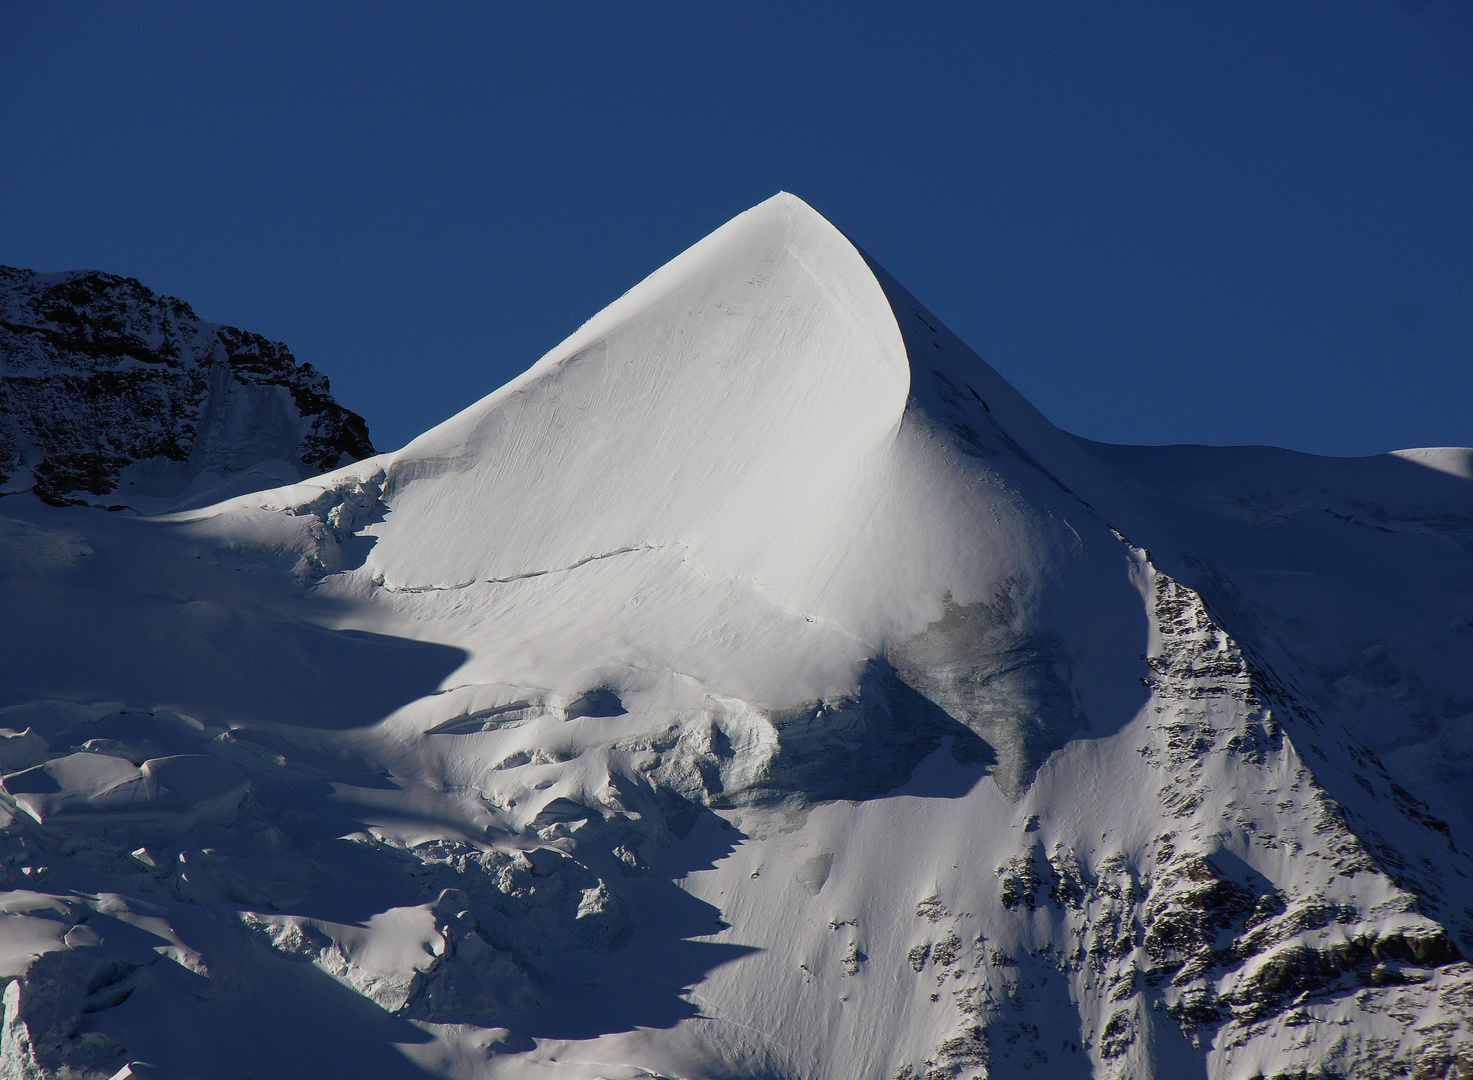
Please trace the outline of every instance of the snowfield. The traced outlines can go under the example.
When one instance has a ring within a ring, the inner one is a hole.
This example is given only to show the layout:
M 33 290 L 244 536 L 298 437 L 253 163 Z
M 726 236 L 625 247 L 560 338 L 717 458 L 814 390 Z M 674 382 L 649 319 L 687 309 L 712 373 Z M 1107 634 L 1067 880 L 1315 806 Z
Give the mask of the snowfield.
M 0 773 L 2 1077 L 961 1080 L 987 1078 L 1458 1077 L 1473 1069 L 1473 587 L 1473 451 L 1444 448 L 1338 460 L 1263 448 L 1104 446 L 1061 433 L 847 238 L 798 198 L 782 194 L 739 216 L 626 293 L 522 376 L 404 447 L 295 484 L 161 517 L 48 504 L 26 492 L 0 499 Z

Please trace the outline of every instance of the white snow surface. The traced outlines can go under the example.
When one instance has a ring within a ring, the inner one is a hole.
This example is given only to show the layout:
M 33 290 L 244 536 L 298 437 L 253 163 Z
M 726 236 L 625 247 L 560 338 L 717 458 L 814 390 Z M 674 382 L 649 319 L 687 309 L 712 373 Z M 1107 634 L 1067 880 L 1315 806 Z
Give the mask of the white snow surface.
M 519 378 L 402 448 L 309 481 L 151 520 L 11 496 L 0 502 L 0 573 L 6 575 L 0 713 L 6 894 L 0 898 L 1 1076 L 705 1078 L 1202 1077 L 1467 1075 L 1473 1068 L 1473 865 L 1473 451 L 1449 447 L 1334 460 L 1266 448 L 1104 447 L 1061 433 L 830 223 L 793 195 L 779 195 L 733 220 L 626 293 Z

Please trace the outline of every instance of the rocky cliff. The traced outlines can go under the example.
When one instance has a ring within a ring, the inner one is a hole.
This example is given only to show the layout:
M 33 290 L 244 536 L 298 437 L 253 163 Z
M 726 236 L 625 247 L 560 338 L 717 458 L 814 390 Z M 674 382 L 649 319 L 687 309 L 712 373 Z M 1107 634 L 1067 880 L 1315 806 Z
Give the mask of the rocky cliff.
M 326 377 L 293 356 L 286 346 L 238 328 L 202 322 L 183 300 L 157 295 L 137 280 L 94 271 L 45 274 L 0 265 L 0 491 L 32 490 L 51 504 L 88 503 L 155 510 L 300 479 L 373 454 L 365 421 L 333 400 Z

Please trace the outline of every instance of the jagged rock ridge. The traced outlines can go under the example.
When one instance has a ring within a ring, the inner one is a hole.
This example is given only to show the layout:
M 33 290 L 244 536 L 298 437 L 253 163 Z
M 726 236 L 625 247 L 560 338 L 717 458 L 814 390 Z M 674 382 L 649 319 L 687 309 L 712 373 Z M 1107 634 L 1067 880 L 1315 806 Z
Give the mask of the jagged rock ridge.
M 256 488 L 312 475 L 373 454 L 365 421 L 332 400 L 327 379 L 310 365 L 298 362 L 285 346 L 238 328 L 201 322 L 184 300 L 156 295 L 138 280 L 92 271 L 45 274 L 0 265 L 0 487 L 13 490 L 22 485 L 52 503 L 88 502 L 132 505 L 143 500 L 175 500 L 207 473 L 217 498 L 239 474 L 257 471 Z

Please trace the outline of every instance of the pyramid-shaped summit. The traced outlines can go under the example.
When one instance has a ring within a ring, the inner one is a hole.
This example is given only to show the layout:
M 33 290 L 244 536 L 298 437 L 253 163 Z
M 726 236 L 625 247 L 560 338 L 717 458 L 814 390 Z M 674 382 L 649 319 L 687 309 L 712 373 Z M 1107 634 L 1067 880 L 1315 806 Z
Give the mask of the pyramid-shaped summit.
M 794 196 L 778 195 L 732 221 L 634 287 L 512 383 L 416 440 L 385 463 L 387 493 L 411 517 L 432 522 L 444 540 L 423 551 L 418 536 L 403 549 L 386 533 L 371 560 L 390 582 L 405 581 L 410 566 L 438 582 L 507 577 L 576 561 L 617 547 L 693 543 L 732 571 L 760 572 L 772 554 L 830 528 L 852 529 L 841 495 L 896 437 L 911 384 L 905 348 L 882 290 L 855 248 L 823 218 Z M 501 520 L 494 543 L 466 543 L 470 535 L 485 537 L 488 511 Z
M 472 653 L 461 675 L 576 693 L 606 682 L 698 683 L 701 700 L 713 693 L 770 708 L 809 708 L 814 701 L 854 694 L 877 662 L 891 663 L 929 626 L 945 626 L 944 639 L 975 633 L 965 612 L 1004 602 L 1011 620 L 992 650 L 1030 641 L 1062 579 L 1088 579 L 1091 594 L 1117 586 L 1113 599 L 1070 596 L 1074 611 L 1096 606 L 1093 619 L 1046 630 L 1050 645 L 1093 657 L 1100 673 L 1075 694 L 1131 698 L 1143 625 L 1125 548 L 1004 431 L 997 418 L 1010 414 L 1051 451 L 1068 442 L 892 281 L 888 290 L 858 249 L 805 202 L 784 193 L 741 215 L 635 287 L 514 382 L 394 454 L 346 474 L 378 491 L 385 516 L 364 562 L 326 586 L 330 591 L 414 596 L 419 619 L 477 610 L 475 637 L 453 639 Z M 1046 685 L 1020 681 L 1015 695 L 1046 698 L 1045 746 L 1079 726 L 1078 707 L 1052 674 L 1054 662 L 1030 644 L 1022 647 Z M 1011 792 L 1041 753 L 1009 735 L 1002 754 Z M 530 618 L 508 617 L 529 603 L 539 611 Z M 912 351 L 929 365 L 913 372 Z
M 25 941 L 63 941 L 21 971 L 6 996 L 6 1054 L 37 1075 L 94 1067 L 101 1034 L 177 1075 L 215 1074 L 222 1059 L 258 1075 L 802 1077 L 806 1080 L 1448 1074 L 1470 1058 L 1472 771 L 1457 749 L 1470 731 L 1473 490 L 1448 450 L 1344 461 L 1259 449 L 1103 447 L 1056 430 L 903 288 L 801 199 L 782 194 L 736 218 L 633 288 L 513 382 L 402 448 L 306 482 L 157 522 L 42 507 L 0 536 L 33 565 L 4 646 L 28 674 L 12 685 L 4 802 L 44 848 L 52 878 L 27 878 Z M 182 976 L 136 977 L 136 939 L 112 924 L 177 935 Z M 139 804 L 104 828 L 96 810 L 121 782 Z M 244 1016 L 267 1018 L 280 1038 L 246 1038 Z M 146 777 L 182 776 L 166 807 Z
M 732 620 L 749 646 L 723 654 L 722 666 L 744 669 L 726 691 L 783 706 L 844 688 L 862 662 L 942 617 L 944 602 L 964 606 L 991 598 L 1001 578 L 1033 579 L 1040 563 L 1078 558 L 1079 537 L 1056 518 L 1081 509 L 1001 425 L 1006 421 L 1067 466 L 1083 456 L 985 365 L 804 201 L 782 193 L 733 220 L 631 289 L 519 378 L 399 450 L 325 479 L 329 486 L 367 484 L 383 509 L 369 554 L 343 578 L 394 594 L 452 594 L 457 610 L 493 595 L 555 584 L 499 586 L 582 570 L 577 603 L 600 639 L 631 618 L 640 626 L 620 633 L 652 665 L 703 670 L 710 659 L 671 639 L 666 657 L 649 645 L 651 605 L 627 606 L 634 579 L 651 578 L 680 610 L 693 610 L 691 595 L 717 589 L 701 619 Z M 549 654 L 584 650 L 561 628 L 525 675 L 571 691 Z M 1118 563 L 1121 548 L 1096 522 L 1095 542 Z M 502 677 L 509 675 L 506 646 L 496 646 Z M 673 611 L 659 618 L 677 627 L 683 618 Z M 822 645 L 793 639 L 827 635 Z

